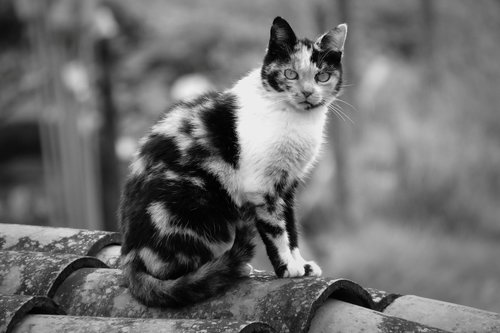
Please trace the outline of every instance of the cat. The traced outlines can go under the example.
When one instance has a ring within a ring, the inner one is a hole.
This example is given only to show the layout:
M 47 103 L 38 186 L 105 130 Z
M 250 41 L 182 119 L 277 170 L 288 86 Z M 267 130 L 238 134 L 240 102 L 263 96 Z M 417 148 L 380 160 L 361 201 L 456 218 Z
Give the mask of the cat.
M 247 263 L 253 258 L 255 229 L 260 234 L 276 275 L 281 278 L 322 275 L 322 271 L 315 262 L 304 260 L 299 252 L 294 207 L 294 198 L 297 187 L 314 165 L 324 138 L 323 130 L 329 106 L 339 94 L 342 86 L 342 56 L 348 25 L 342 24 L 320 36 L 316 41 L 298 39 L 289 24 L 282 17 L 276 17 L 272 24 L 269 43 L 262 65 L 224 92 L 207 93 L 192 101 L 181 102 L 169 109 L 140 142 L 121 196 L 119 214 L 123 236 L 122 257 L 123 272 L 132 295 L 146 305 L 168 307 L 189 305 L 220 293 L 248 274 Z

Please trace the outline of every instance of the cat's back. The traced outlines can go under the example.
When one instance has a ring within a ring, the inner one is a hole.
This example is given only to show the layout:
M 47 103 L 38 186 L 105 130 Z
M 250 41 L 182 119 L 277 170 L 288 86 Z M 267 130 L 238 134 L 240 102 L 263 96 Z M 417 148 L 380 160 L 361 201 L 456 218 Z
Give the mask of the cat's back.
M 210 92 L 190 101 L 179 102 L 167 111 L 160 120 L 152 128 L 145 142 L 153 140 L 157 137 L 163 137 L 172 138 L 175 142 L 175 148 L 181 156 L 202 158 L 211 156 L 220 155 L 225 162 L 236 165 L 238 156 L 238 146 L 235 121 L 237 104 L 235 96 L 229 93 Z M 189 158 L 185 159 L 183 164 L 189 163 Z M 144 152 L 144 147 L 140 150 Z

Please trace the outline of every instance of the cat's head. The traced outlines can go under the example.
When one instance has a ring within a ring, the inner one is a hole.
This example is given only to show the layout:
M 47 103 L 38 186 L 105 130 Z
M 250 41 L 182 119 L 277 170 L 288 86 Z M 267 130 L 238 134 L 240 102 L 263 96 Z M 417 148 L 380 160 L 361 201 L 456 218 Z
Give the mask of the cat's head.
M 342 85 L 342 70 L 341 61 L 347 30 L 347 24 L 342 24 L 320 36 L 315 42 L 308 39 L 298 39 L 289 24 L 280 17 L 276 17 L 271 28 L 269 45 L 265 56 L 261 73 L 262 82 L 266 90 L 276 95 L 276 99 L 284 102 L 300 110 L 312 110 L 331 103 L 339 93 Z

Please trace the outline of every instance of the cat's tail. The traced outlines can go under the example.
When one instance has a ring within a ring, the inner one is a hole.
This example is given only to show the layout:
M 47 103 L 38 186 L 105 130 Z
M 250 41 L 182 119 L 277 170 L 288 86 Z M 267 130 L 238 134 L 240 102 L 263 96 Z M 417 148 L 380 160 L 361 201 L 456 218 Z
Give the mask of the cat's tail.
M 147 306 L 176 307 L 195 303 L 206 299 L 222 292 L 242 278 L 248 275 L 247 263 L 251 260 L 254 254 L 254 229 L 249 225 L 242 225 L 237 227 L 233 246 L 219 257 L 200 266 L 197 270 L 175 279 L 169 280 L 160 280 L 149 274 L 141 260 L 137 256 L 132 258 L 124 265 L 123 270 L 125 276 L 128 281 L 130 293 Z

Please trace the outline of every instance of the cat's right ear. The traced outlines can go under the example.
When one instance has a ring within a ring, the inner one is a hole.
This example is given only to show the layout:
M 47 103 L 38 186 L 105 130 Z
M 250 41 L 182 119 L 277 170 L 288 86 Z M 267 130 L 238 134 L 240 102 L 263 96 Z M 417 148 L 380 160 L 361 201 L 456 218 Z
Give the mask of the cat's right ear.
M 339 25 L 335 28 L 327 32 L 318 38 L 316 45 L 322 50 L 330 50 L 338 52 L 343 52 L 347 33 L 347 24 L 344 23 Z
M 293 48 L 297 40 L 296 36 L 294 32 L 286 20 L 278 16 L 274 20 L 271 29 L 270 34 L 270 38 L 269 42 L 268 51 L 277 52 L 290 52 Z

